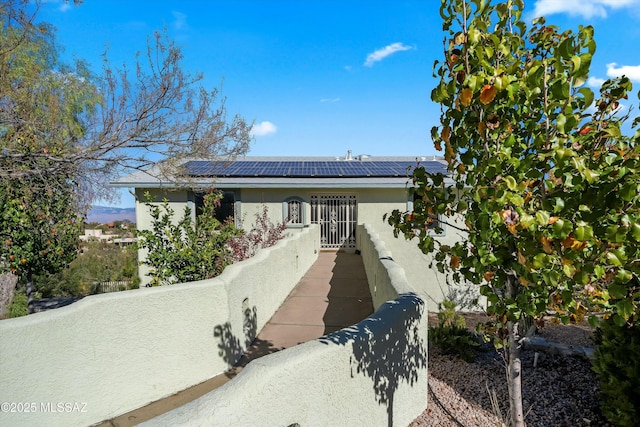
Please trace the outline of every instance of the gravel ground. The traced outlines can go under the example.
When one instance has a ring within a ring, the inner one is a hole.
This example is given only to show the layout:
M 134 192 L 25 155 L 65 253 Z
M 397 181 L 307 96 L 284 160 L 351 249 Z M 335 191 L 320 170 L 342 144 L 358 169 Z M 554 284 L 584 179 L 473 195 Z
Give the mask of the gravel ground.
M 501 421 L 492 408 L 489 389 L 494 392 L 502 414 L 507 420 L 508 404 L 508 394 L 506 386 L 504 363 L 501 356 L 493 350 L 480 353 L 472 363 L 468 363 L 454 356 L 442 354 L 430 345 L 429 352 L 429 384 L 428 409 L 411 423 L 409 427 L 428 426 L 483 427 L 502 426 Z M 584 426 L 609 426 L 599 409 L 599 391 L 597 375 L 591 371 L 591 362 L 580 357 L 556 355 L 540 352 L 534 368 L 534 351 L 526 350 L 522 354 L 523 380 L 523 400 L 528 427 Z M 592 346 L 591 330 L 588 326 L 560 325 L 547 324 L 539 334 L 547 340 L 573 345 Z M 467 325 L 472 330 L 476 323 L 483 320 L 483 315 L 466 313 Z M 438 323 L 434 314 L 432 324 Z

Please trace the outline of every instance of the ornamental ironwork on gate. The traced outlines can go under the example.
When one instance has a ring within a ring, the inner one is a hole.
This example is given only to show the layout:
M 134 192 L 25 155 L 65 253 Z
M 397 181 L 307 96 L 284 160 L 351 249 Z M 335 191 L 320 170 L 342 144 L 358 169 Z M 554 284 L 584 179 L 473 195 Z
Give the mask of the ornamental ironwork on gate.
M 357 220 L 356 215 L 357 211 L 356 196 L 348 194 L 329 194 L 325 195 L 311 195 L 311 223 L 320 225 L 321 241 L 321 248 L 340 248 L 355 249 L 356 245 L 356 240 L 355 233 Z

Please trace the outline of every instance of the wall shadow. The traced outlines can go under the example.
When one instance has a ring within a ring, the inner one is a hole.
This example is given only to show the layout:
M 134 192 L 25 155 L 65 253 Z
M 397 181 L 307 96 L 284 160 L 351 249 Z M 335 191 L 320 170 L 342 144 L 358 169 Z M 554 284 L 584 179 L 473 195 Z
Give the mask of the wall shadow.
M 366 318 L 374 312 L 372 300 L 366 275 L 361 256 L 353 251 L 337 251 L 335 259 L 335 263 L 331 272 L 332 276 L 329 282 L 330 287 L 327 296 L 328 305 L 323 316 L 324 331 L 323 336 L 355 324 Z
M 251 361 L 266 355 L 282 350 L 283 348 L 276 347 L 269 341 L 257 338 L 257 306 L 250 308 L 245 308 L 243 315 L 243 335 L 242 339 L 233 333 L 230 321 L 214 327 L 213 335 L 218 341 L 218 355 L 232 368 L 224 373 L 229 378 L 233 378 Z
M 351 345 L 352 349 L 351 363 L 353 376 L 353 367 L 356 373 L 370 377 L 379 404 L 387 406 L 388 426 L 393 426 L 393 412 L 395 395 L 401 382 L 413 385 L 418 380 L 421 370 L 427 367 L 427 347 L 419 332 L 422 317 L 426 308 L 425 302 L 415 294 L 403 294 L 395 300 L 386 302 L 373 314 L 359 323 L 342 330 L 334 332 L 318 340 L 324 344 Z

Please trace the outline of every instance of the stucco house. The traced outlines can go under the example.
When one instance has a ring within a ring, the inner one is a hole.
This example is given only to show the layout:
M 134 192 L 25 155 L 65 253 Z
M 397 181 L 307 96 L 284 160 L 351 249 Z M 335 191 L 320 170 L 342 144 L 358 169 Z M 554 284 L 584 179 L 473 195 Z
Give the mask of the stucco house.
M 429 267 L 430 260 L 420 252 L 415 242 L 393 237 L 393 230 L 382 218 L 395 209 L 411 211 L 413 203 L 409 190 L 411 170 L 418 165 L 432 172 L 446 172 L 446 161 L 433 157 L 381 157 L 366 155 L 352 155 L 350 150 L 344 157 L 246 157 L 228 161 L 187 161 L 180 168 L 193 189 L 187 190 L 155 176 L 153 172 L 137 172 L 113 182 L 112 186 L 133 188 L 136 196 L 136 221 L 139 229 L 149 227 L 151 218 L 144 202 L 144 193 L 149 192 L 156 201 L 167 198 L 175 212 L 181 213 L 187 204 L 195 214 L 201 204 L 204 191 L 213 188 L 224 193 L 220 214 L 223 219 L 232 216 L 236 225 L 240 227 L 252 225 L 255 217 L 266 205 L 272 222 L 287 221 L 288 227 L 293 230 L 313 224 L 320 224 L 320 248 L 328 250 L 358 250 L 357 225 L 367 223 L 374 227 L 394 256 L 394 260 L 402 265 L 409 280 L 422 283 L 428 288 L 431 299 L 428 309 L 433 310 L 446 292 L 444 279 Z M 446 229 L 438 238 L 444 240 L 458 240 L 458 232 Z M 141 268 L 142 284 L 147 283 L 146 270 Z

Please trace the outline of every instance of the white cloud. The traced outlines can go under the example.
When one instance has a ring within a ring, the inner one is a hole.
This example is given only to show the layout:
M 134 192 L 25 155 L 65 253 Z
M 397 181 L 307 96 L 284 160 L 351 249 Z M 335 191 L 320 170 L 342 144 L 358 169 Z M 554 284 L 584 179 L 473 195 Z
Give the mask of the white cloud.
M 404 44 L 397 42 L 384 47 L 375 51 L 367 56 L 364 66 L 371 67 L 376 63 L 393 54 L 400 51 L 404 51 L 413 49 L 412 47 L 404 45 Z
M 320 103 L 335 103 L 340 101 L 342 99 L 338 98 L 322 98 L 321 100 L 320 98 Z
M 607 76 L 614 78 L 615 77 L 619 77 L 623 75 L 627 77 L 631 80 L 636 82 L 640 81 L 640 65 L 632 66 L 624 65 L 626 66 L 619 66 L 615 63 L 607 64 Z
M 251 130 L 251 135 L 255 137 L 263 136 L 277 132 L 277 126 L 272 123 L 268 121 L 263 121 L 254 125 Z
M 605 81 L 605 79 L 595 77 L 591 76 L 592 77 L 589 77 L 587 81 L 587 85 L 593 88 L 599 89 Z
M 43 0 L 42 2 L 43 4 L 47 4 L 58 5 L 57 9 L 61 12 L 65 12 L 69 10 L 73 7 L 73 0 L 66 1 L 60 0 Z
M 618 9 L 633 6 L 638 6 L 640 2 L 637 0 L 537 0 L 534 7 L 533 15 L 537 17 L 561 13 L 567 13 L 572 16 L 580 16 L 587 19 L 595 17 L 599 17 L 603 18 L 607 17 L 607 13 L 608 9 Z
M 174 17 L 173 25 L 176 30 L 186 29 L 187 25 L 187 15 L 183 13 L 176 11 L 172 11 L 172 14 Z

